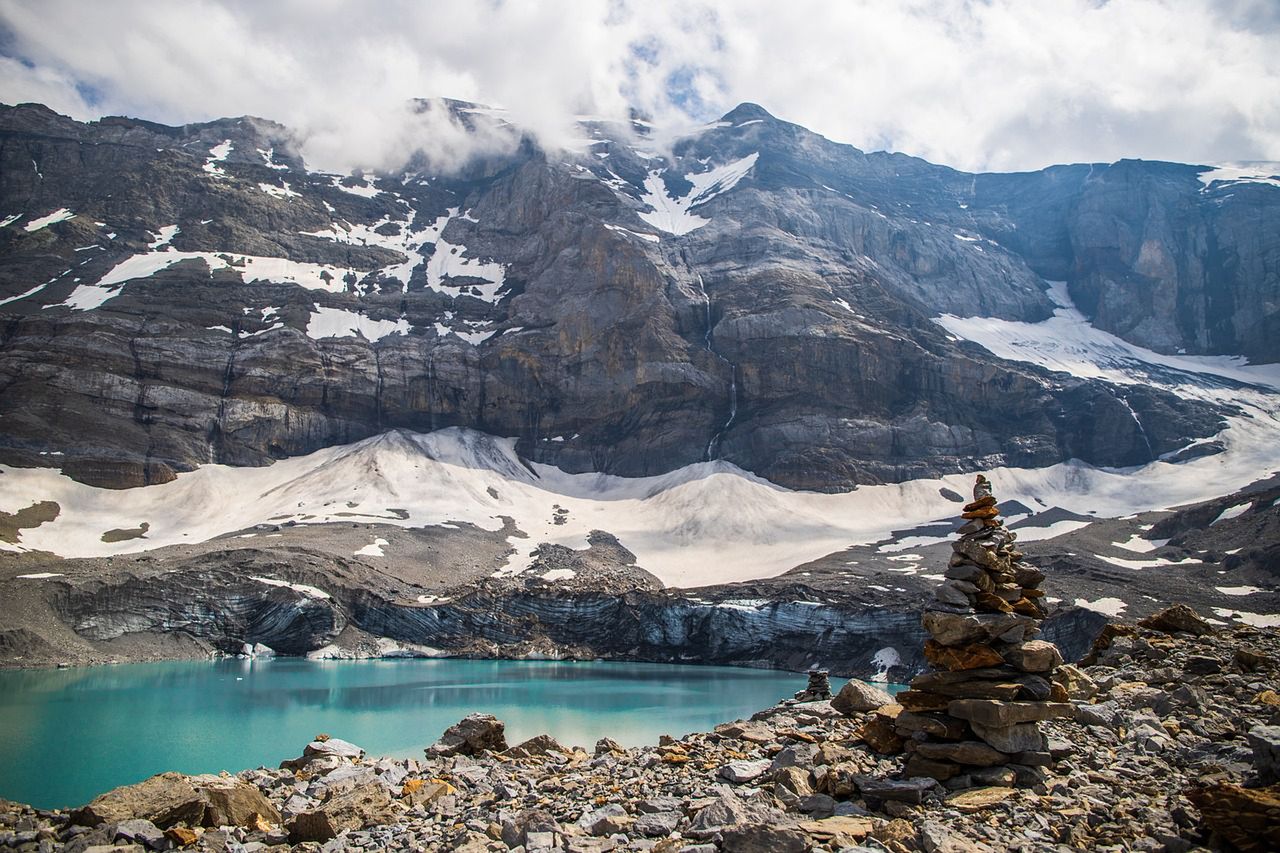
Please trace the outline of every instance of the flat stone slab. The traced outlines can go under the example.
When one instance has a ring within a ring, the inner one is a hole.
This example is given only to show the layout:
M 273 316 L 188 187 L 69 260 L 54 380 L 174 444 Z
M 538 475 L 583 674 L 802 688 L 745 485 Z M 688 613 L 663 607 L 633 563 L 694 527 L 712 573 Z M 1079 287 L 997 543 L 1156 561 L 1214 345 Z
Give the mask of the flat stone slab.
M 1055 718 L 1072 716 L 1073 706 L 1069 703 L 1004 701 L 988 699 L 956 699 L 948 704 L 947 712 L 954 717 L 980 723 L 989 726 L 1008 726 L 1019 723 L 1040 721 Z

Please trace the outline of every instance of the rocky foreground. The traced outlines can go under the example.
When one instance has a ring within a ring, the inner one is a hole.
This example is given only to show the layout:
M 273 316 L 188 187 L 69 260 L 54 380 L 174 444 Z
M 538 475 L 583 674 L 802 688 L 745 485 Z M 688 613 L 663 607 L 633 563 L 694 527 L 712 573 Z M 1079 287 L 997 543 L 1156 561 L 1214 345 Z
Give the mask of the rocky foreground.
M 1216 630 L 1185 608 L 1173 608 L 1137 625 L 1110 625 L 1081 667 L 1061 666 L 1053 674 L 1074 708 L 1070 717 L 1045 722 L 1051 763 L 1031 771 L 992 767 L 986 775 L 998 783 L 973 788 L 974 778 L 903 778 L 903 767 L 924 739 L 900 739 L 891 722 L 903 709 L 869 687 L 854 681 L 830 701 L 781 704 L 743 720 L 654 746 L 626 750 L 604 739 L 591 751 L 559 745 L 545 735 L 508 749 L 500 720 L 474 714 L 447 731 L 422 760 L 371 759 L 346 742 L 319 735 L 299 759 L 230 776 L 186 776 L 170 773 L 106 793 L 77 811 L 40 811 L 0 800 L 0 844 L 23 851 L 172 850 L 381 850 L 750 851 L 871 850 L 882 851 L 1278 849 L 1280 839 L 1280 633 L 1250 628 Z

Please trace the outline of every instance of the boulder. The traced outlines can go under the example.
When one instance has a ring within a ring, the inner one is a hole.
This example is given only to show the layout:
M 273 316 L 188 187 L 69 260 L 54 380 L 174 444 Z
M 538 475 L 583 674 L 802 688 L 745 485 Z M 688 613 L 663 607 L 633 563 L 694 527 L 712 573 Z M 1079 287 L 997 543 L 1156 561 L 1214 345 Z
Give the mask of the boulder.
M 531 738 L 506 750 L 503 755 L 514 758 L 523 758 L 537 756 L 544 756 L 549 752 L 567 753 L 571 750 L 565 748 L 549 735 L 543 734 Z
M 1248 742 L 1253 752 L 1253 762 L 1255 770 L 1264 784 L 1280 782 L 1280 726 L 1256 726 L 1247 733 Z
M 1184 604 L 1176 604 L 1139 621 L 1138 626 L 1170 634 L 1181 632 L 1202 636 L 1213 632 L 1213 627 L 1190 607 Z
M 1203 823 L 1217 835 L 1245 853 L 1280 850 L 1280 821 L 1276 817 L 1280 812 L 1280 784 L 1258 789 L 1247 789 L 1231 783 L 1221 782 L 1201 788 L 1196 788 L 1187 792 L 1187 797 L 1200 812 Z
M 298 815 L 288 827 L 290 843 L 296 844 L 309 841 L 318 842 L 328 841 L 344 831 L 353 831 L 392 822 L 396 819 L 397 811 L 385 786 L 378 782 L 370 782 L 360 787 L 332 798 L 317 809 Z
M 446 730 L 437 743 L 425 750 L 428 756 L 435 757 L 458 755 L 475 755 L 485 751 L 502 752 L 508 748 L 505 739 L 505 724 L 490 714 L 475 713 L 467 716 Z
M 117 788 L 100 795 L 88 804 L 72 812 L 69 819 L 74 823 L 87 826 L 137 819 L 147 820 L 162 829 L 178 824 L 199 825 L 205 817 L 206 800 L 181 773 L 168 772 L 154 776 L 136 784 Z
M 203 775 L 191 778 L 192 785 L 206 799 L 205 825 L 213 827 L 223 826 L 252 827 L 263 821 L 279 825 L 282 820 L 280 813 L 262 793 L 258 787 L 233 777 Z
M 1098 693 L 1098 686 L 1091 677 L 1078 667 L 1072 664 L 1063 664 L 1055 669 L 1053 675 L 1054 683 L 1061 685 L 1065 692 L 1067 698 L 1074 700 L 1089 700 Z
M 874 710 L 883 706 L 893 704 L 894 700 L 889 694 L 882 690 L 866 683 L 856 680 L 851 680 L 843 686 L 839 692 L 831 701 L 831 705 L 838 711 L 846 716 Z

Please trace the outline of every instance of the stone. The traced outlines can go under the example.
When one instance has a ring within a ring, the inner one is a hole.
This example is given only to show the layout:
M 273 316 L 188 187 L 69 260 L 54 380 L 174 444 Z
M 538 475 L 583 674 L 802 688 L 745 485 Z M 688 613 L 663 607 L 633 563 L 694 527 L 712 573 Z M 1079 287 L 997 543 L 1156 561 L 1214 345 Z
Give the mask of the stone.
M 191 777 L 191 783 L 203 796 L 207 803 L 204 823 L 209 826 L 255 827 L 260 821 L 278 825 L 282 820 L 281 814 L 263 794 L 258 787 L 233 777 L 229 778 L 209 775 Z
M 1200 812 L 1203 824 L 1244 853 L 1280 850 L 1280 784 L 1258 789 L 1249 789 L 1227 782 L 1217 783 L 1187 791 L 1187 797 Z
M 515 758 L 524 758 L 536 756 L 544 756 L 549 752 L 566 753 L 570 751 L 549 735 L 543 734 L 533 737 L 504 751 L 503 756 Z
M 620 753 L 625 751 L 624 747 L 611 738 L 606 737 L 598 740 L 595 745 L 593 753 L 597 756 L 610 753 Z
M 139 783 L 114 789 L 99 796 L 86 805 L 70 813 L 72 823 L 88 826 L 134 819 L 148 820 L 161 829 L 169 828 L 179 823 L 198 825 L 203 822 L 207 801 L 187 780 L 182 774 L 168 772 L 151 777 Z
M 878 753 L 885 755 L 896 754 L 902 750 L 903 740 L 896 729 L 893 721 L 877 715 L 859 728 L 856 735 L 873 750 Z M 834 763 L 832 760 L 823 763 Z
M 1012 613 L 953 613 L 931 609 L 924 614 L 923 625 L 936 642 L 948 646 L 966 645 L 978 641 L 987 642 L 1019 628 L 1031 627 L 1034 622 L 1030 618 Z
M 1002 726 L 990 726 L 970 720 L 970 725 L 976 735 L 986 743 L 1003 753 L 1014 753 L 1043 750 L 1046 746 L 1045 737 L 1035 722 L 1018 723 Z
M 290 842 L 294 844 L 308 841 L 323 842 L 333 838 L 342 832 L 360 830 L 369 826 L 389 823 L 395 820 L 397 813 L 386 787 L 379 782 L 371 782 L 330 799 L 317 809 L 299 814 L 288 826 Z
M 914 712 L 946 711 L 951 700 L 947 697 L 921 690 L 910 689 L 898 693 L 895 697 L 895 702 L 900 705 L 906 710 Z
M 1253 753 L 1253 763 L 1260 780 L 1265 784 L 1280 782 L 1280 725 L 1254 726 L 1247 732 L 1247 740 Z
M 632 826 L 634 831 L 647 837 L 664 837 L 674 832 L 680 823 L 681 817 L 678 813 L 668 811 L 643 814 L 636 818 Z
M 1005 701 L 982 699 L 955 699 L 948 704 L 947 711 L 954 717 L 991 726 L 1005 726 L 1017 723 L 1040 721 L 1055 718 L 1072 716 L 1073 706 L 1065 703 Z
M 772 762 L 766 758 L 759 760 L 739 760 L 731 761 L 717 769 L 717 775 L 728 781 L 740 784 L 755 781 L 769 771 Z
M 402 788 L 401 793 L 402 798 L 411 805 L 417 807 L 425 806 L 453 793 L 454 789 L 450 784 L 436 780 L 411 779 L 406 782 Z
M 1087 700 L 1093 698 L 1098 692 L 1098 687 L 1094 680 L 1080 668 L 1072 664 L 1062 664 L 1053 671 L 1053 679 L 1056 684 L 1062 685 L 1067 697 L 1072 700 Z
M 934 666 L 950 671 L 959 671 L 998 666 L 1004 663 L 1004 658 L 986 643 L 974 643 L 962 646 L 945 646 L 931 639 L 926 641 L 924 648 L 925 659 Z
M 929 759 L 950 761 L 959 764 L 982 766 L 992 766 L 1005 763 L 1010 759 L 1009 755 L 991 747 L 987 743 L 975 741 L 955 741 L 953 742 L 925 742 L 916 744 L 915 752 Z
M 903 768 L 903 773 L 908 777 L 926 777 L 940 781 L 945 781 L 961 774 L 963 768 L 949 761 L 932 759 L 914 751 L 907 759 Z
M 951 794 L 946 797 L 947 805 L 964 813 L 973 813 L 984 810 L 1005 801 L 1016 794 L 1016 789 L 1010 787 L 999 786 L 976 788 Z
M 894 699 L 889 694 L 882 690 L 858 680 L 851 680 L 843 686 L 839 692 L 831 701 L 831 706 L 847 717 L 857 713 L 871 711 L 884 706 L 894 704 Z
M 877 826 L 881 821 L 867 817 L 845 816 L 837 816 L 817 820 L 803 821 L 797 827 L 817 843 L 836 848 L 857 844 L 866 838 Z
M 115 838 L 139 842 L 149 849 L 154 850 L 163 849 L 166 833 L 149 820 L 143 819 L 131 819 L 118 822 L 115 826 Z
M 804 833 L 797 828 L 764 824 L 745 825 L 728 829 L 722 834 L 721 849 L 727 853 L 803 853 L 809 849 L 809 844 Z
M 304 756 L 334 756 L 351 759 L 357 759 L 364 756 L 365 750 L 349 742 L 339 739 L 326 736 L 323 740 L 318 739 L 307 745 L 304 749 Z
M 1190 607 L 1184 604 L 1177 604 L 1160 611 L 1138 622 L 1139 627 L 1171 634 L 1181 632 L 1201 636 L 1213 633 L 1213 627 Z
M 437 757 L 457 755 L 475 755 L 486 751 L 502 752 L 507 749 L 504 733 L 505 725 L 493 715 L 480 713 L 467 716 L 446 730 L 437 743 L 425 750 L 428 756 Z
M 970 732 L 967 723 L 944 714 L 930 713 L 902 712 L 893 723 L 899 733 L 907 735 L 921 733 L 947 740 L 960 740 Z
M 200 836 L 196 830 L 185 826 L 173 826 L 164 830 L 165 837 L 179 847 L 184 847 L 192 845 L 198 841 Z
M 1195 675 L 1203 675 L 1214 674 L 1221 672 L 1222 668 L 1221 662 L 1214 658 L 1201 655 L 1193 655 L 1188 657 L 1184 665 L 1185 672 Z
M 959 581 L 954 581 L 937 586 L 934 591 L 935 598 L 940 602 L 962 608 L 970 606 L 974 600 L 971 595 L 958 587 Z
M 1061 653 L 1053 643 L 1041 640 L 1031 640 L 1002 648 L 999 653 L 1005 662 L 1024 672 L 1035 673 L 1049 672 L 1062 664 L 1063 660 Z
M 905 802 L 915 804 L 923 802 L 925 795 L 936 790 L 938 786 L 936 779 L 922 777 L 914 777 L 903 779 L 891 779 L 863 774 L 855 776 L 854 780 L 860 793 L 870 800 Z

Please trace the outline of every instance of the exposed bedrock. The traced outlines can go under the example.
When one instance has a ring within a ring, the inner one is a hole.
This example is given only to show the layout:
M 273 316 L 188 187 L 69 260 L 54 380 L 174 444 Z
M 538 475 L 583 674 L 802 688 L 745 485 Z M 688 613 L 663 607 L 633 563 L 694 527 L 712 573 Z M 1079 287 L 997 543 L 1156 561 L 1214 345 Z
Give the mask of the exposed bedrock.
M 397 581 L 350 571 L 336 561 L 311 555 L 305 565 L 242 555 L 212 567 L 208 558 L 174 570 L 126 572 L 107 580 L 67 577 L 41 581 L 51 613 L 86 641 L 112 641 L 131 634 L 178 634 L 193 637 L 229 654 L 260 642 L 280 653 L 299 655 L 329 646 L 346 626 L 402 643 L 435 648 L 446 654 L 487 657 L 549 656 L 736 665 L 797 670 L 820 666 L 840 675 L 902 680 L 924 666 L 919 611 L 901 606 L 733 598 L 731 586 L 698 591 L 638 590 L 622 593 L 496 583 L 476 583 L 452 599 L 425 605 L 396 594 Z M 1045 633 L 1072 659 L 1084 654 L 1105 620 L 1097 614 L 1072 608 L 1046 622 Z M 55 650 L 27 643 L 30 653 L 48 663 L 58 662 Z M 809 589 L 812 599 L 826 595 Z
M 1041 466 L 1068 459 L 1115 467 L 1141 464 L 1219 430 L 1220 414 L 1207 404 L 1151 389 L 1118 388 L 1003 360 L 948 335 L 931 320 L 942 313 L 1034 322 L 1053 312 L 1040 276 L 1062 276 L 1098 325 L 1165 351 L 1273 353 L 1274 203 L 1254 193 L 1246 217 L 1237 198 L 1200 193 L 1195 168 L 1117 164 L 1094 182 L 1085 167 L 981 179 L 901 155 L 863 154 L 746 105 L 730 115 L 761 115 L 741 128 L 718 127 L 679 144 L 664 170 L 671 191 L 688 191 L 684 176 L 755 157 L 742 181 L 695 208 L 705 225 L 679 235 L 654 229 L 643 189 L 651 164 L 622 142 L 577 163 L 520 144 L 459 176 L 380 176 L 373 185 L 305 171 L 284 127 L 246 118 L 173 128 L 120 118 L 84 125 L 31 105 L 0 109 L 0 216 L 19 216 L 0 231 L 0 463 L 59 466 L 76 480 L 112 488 L 156 484 L 201 464 L 260 465 L 397 428 L 425 431 L 458 425 L 517 439 L 521 456 L 574 471 L 650 476 L 716 456 L 786 486 L 824 490 L 999 466 Z M 323 285 L 257 278 L 226 253 L 348 269 Z M 463 269 L 427 275 L 439 252 L 502 269 L 489 294 Z M 91 286 L 137 256 L 150 273 L 99 291 Z M 365 324 L 366 332 L 316 328 L 322 310 Z M 403 253 L 376 242 L 404 232 L 423 241 Z M 169 252 L 201 253 L 156 270 L 145 258 Z M 65 209 L 70 217 L 27 231 L 34 218 Z M 1212 228 L 1173 226 L 1187 217 L 1214 220 Z M 225 160 L 208 161 L 224 141 L 232 143 Z M 393 334 L 368 331 L 377 322 L 396 325 Z

